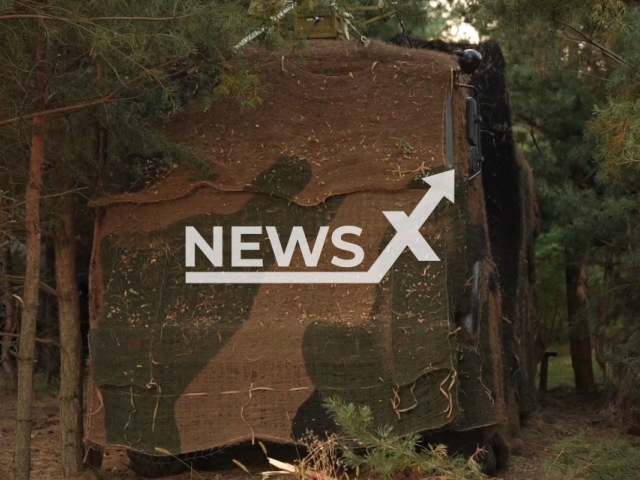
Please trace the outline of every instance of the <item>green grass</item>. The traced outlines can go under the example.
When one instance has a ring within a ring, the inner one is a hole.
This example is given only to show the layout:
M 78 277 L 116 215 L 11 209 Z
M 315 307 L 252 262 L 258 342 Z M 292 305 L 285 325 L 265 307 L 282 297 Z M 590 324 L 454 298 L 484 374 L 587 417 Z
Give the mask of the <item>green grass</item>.
M 629 442 L 619 439 L 600 439 L 596 441 L 589 439 L 583 434 L 579 434 L 566 439 L 552 446 L 553 454 L 545 463 L 546 473 L 544 480 L 630 480 L 638 477 L 638 466 L 640 462 L 640 451 Z
M 569 345 L 552 345 L 547 348 L 547 351 L 558 351 L 558 357 L 549 357 L 548 390 L 559 388 L 574 388 L 574 377 L 569 349 Z M 593 357 L 593 364 L 594 376 L 597 384 L 603 384 L 603 372 Z M 539 378 L 539 367 L 538 365 L 537 378 Z
M 475 455 L 468 459 L 461 456 L 450 456 L 444 445 L 420 447 L 420 435 L 395 435 L 391 426 L 376 427 L 371 409 L 367 406 L 357 406 L 334 397 L 326 400 L 325 407 L 341 432 L 335 439 L 341 453 L 341 464 L 355 472 L 356 479 L 361 473 L 385 480 L 389 480 L 405 472 L 412 471 L 424 478 L 436 478 L 440 480 L 481 480 L 487 478 L 483 473 Z M 481 449 L 475 453 L 480 454 Z

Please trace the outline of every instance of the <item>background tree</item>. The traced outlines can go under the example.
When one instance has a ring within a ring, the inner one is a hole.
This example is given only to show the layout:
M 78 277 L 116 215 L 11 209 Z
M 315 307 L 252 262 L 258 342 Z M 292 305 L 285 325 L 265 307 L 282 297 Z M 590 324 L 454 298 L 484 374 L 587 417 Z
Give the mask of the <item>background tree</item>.
M 47 2 L 0 2 L 0 60 L 2 64 L 0 162 L 7 168 L 16 164 L 23 174 L 14 180 L 24 193 L 24 218 L 27 259 L 20 333 L 15 467 L 17 479 L 29 479 L 34 353 L 43 236 L 51 236 L 56 246 L 56 282 L 60 322 L 62 467 L 65 477 L 78 474 L 82 461 L 80 328 L 76 271 L 76 232 L 88 230 L 75 210 L 90 196 L 131 186 L 142 170 L 165 171 L 186 158 L 157 132 L 155 125 L 161 115 L 177 109 L 196 94 L 205 96 L 220 86 L 220 79 L 234 80 L 225 90 L 237 92 L 246 103 L 256 102 L 256 79 L 226 65 L 234 44 L 253 25 L 261 23 L 261 18 L 248 18 L 242 2 L 226 1 L 206 2 L 196 1 L 93 2 L 52 0 Z
M 639 122 L 634 99 L 639 84 L 637 76 L 638 53 L 634 43 L 640 24 L 639 10 L 635 3 L 616 0 L 507 2 L 500 0 L 478 0 L 472 3 L 471 11 L 478 26 L 484 33 L 500 40 L 507 56 L 511 105 L 517 122 L 514 128 L 524 151 L 533 165 L 546 231 L 541 240 L 539 254 L 553 263 L 541 263 L 541 312 L 548 308 L 544 303 L 557 304 L 558 278 L 565 277 L 568 329 L 577 388 L 592 389 L 594 384 L 591 363 L 591 316 L 597 318 L 595 343 L 600 364 L 606 365 L 605 334 L 613 335 L 616 324 L 613 293 L 616 288 L 615 271 L 623 265 L 625 270 L 637 270 L 637 205 L 639 178 L 637 140 Z M 554 266 L 566 270 L 562 276 Z

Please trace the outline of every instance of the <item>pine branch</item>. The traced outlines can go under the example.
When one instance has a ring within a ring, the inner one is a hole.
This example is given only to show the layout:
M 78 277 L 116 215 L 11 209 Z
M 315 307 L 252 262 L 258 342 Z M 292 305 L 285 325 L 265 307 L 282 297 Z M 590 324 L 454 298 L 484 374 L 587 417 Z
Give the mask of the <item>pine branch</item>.
M 147 70 L 136 77 L 121 87 L 98 99 L 91 102 L 52 109 L 39 111 L 29 114 L 0 121 L 0 127 L 10 125 L 20 121 L 32 119 L 38 117 L 56 115 L 73 112 L 102 105 L 107 103 L 123 100 L 115 98 L 121 93 L 139 82 L 149 75 L 152 70 Z M 181 56 L 156 68 L 165 68 L 180 62 L 187 58 L 186 56 Z
M 580 30 L 573 26 L 565 23 L 561 23 L 566 27 L 578 35 L 585 41 L 589 44 L 597 48 L 606 55 L 619 63 L 626 65 L 630 65 L 624 59 L 609 49 L 598 43 Z M 566 34 L 563 28 L 563 32 Z M 570 37 L 567 35 L 568 39 Z
M 78 19 L 59 17 L 49 15 L 27 14 L 15 14 L 13 15 L 8 15 L 0 16 L 0 21 L 23 20 L 39 20 L 56 21 L 70 23 L 89 23 L 98 22 L 121 21 L 132 21 L 155 22 L 164 22 L 176 20 L 193 16 L 193 14 L 167 17 L 130 16 L 100 17 L 94 17 Z

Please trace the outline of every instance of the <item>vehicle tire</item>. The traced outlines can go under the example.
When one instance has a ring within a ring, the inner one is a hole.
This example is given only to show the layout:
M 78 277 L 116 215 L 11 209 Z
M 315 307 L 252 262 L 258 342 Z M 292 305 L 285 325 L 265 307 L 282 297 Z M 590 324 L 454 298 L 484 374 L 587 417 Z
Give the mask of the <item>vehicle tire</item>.
M 480 455 L 479 461 L 482 473 L 490 477 L 494 477 L 497 473 L 498 470 L 497 465 L 497 458 L 493 443 L 489 442 L 484 446 L 484 450 Z
M 484 447 L 485 452 L 483 452 L 479 460 L 481 467 L 482 473 L 490 477 L 494 477 L 499 473 L 505 470 L 508 465 L 510 457 L 510 452 L 509 445 L 500 433 L 496 433 L 491 439 L 485 442 Z
M 130 467 L 136 475 L 146 478 L 157 478 L 179 474 L 188 469 L 186 462 L 179 456 L 161 456 L 151 455 L 132 450 L 127 450 L 127 454 L 130 462 Z

